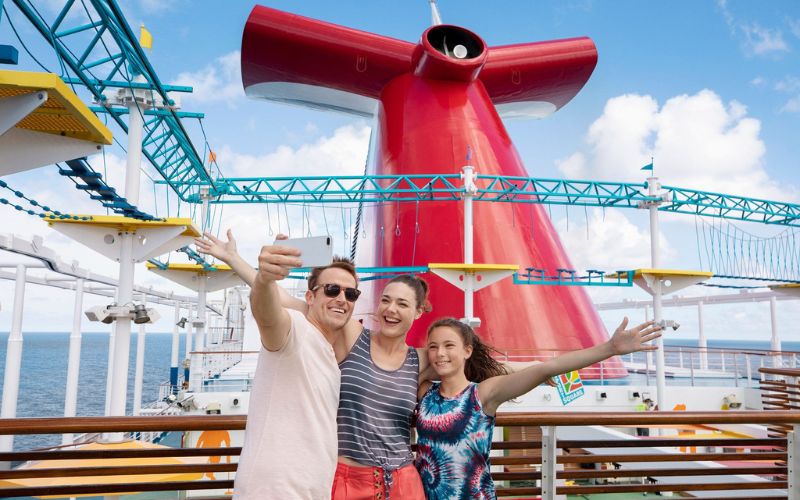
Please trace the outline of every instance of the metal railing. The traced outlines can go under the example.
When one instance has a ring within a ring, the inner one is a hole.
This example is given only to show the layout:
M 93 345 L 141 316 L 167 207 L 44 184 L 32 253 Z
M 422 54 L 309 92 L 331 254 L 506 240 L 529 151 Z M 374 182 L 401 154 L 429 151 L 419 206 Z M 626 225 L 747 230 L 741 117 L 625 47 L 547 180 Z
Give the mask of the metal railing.
M 756 382 L 765 378 L 759 370 L 763 368 L 787 368 L 800 366 L 800 353 L 784 351 L 751 350 L 666 346 L 664 350 L 665 368 L 667 376 L 667 385 L 694 386 L 712 385 L 756 387 Z M 648 385 L 655 383 L 656 367 L 652 356 L 644 352 L 638 352 L 621 357 L 625 367 L 633 377 L 637 374 L 643 378 L 642 383 Z M 551 349 L 538 350 L 511 350 L 503 351 L 503 361 L 512 362 L 544 361 L 569 351 Z M 618 378 L 618 367 L 610 368 L 607 363 L 602 362 L 580 370 L 583 378 L 594 380 L 601 384 L 611 383 L 611 379 Z

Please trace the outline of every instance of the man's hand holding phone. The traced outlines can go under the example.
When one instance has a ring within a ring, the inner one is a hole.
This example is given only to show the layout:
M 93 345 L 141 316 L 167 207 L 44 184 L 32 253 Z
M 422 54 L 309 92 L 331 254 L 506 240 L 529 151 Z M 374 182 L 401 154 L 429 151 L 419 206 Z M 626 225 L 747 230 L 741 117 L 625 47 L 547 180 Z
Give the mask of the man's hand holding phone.
M 278 234 L 273 245 L 263 246 L 259 258 L 259 273 L 263 274 L 261 278 L 274 281 L 284 279 L 292 269 L 302 267 L 318 267 L 330 265 L 333 259 L 332 250 L 332 240 L 330 236 L 324 236 L 288 239 L 284 234 Z
M 276 281 L 281 280 L 287 277 L 293 268 L 301 267 L 300 250 L 278 244 L 274 244 L 262 247 L 258 260 L 258 278 L 267 281 Z

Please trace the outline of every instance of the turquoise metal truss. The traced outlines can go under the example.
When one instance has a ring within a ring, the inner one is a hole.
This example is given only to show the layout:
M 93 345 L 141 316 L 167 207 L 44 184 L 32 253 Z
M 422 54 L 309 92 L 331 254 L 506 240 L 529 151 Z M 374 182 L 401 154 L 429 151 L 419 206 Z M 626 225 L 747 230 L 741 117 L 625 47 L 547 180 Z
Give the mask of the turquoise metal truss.
M 585 275 L 580 275 L 576 270 L 570 269 L 556 269 L 556 274 L 548 275 L 545 270 L 532 267 L 527 267 L 525 273 L 513 273 L 513 284 L 523 285 L 566 286 L 597 286 L 632 287 L 635 271 L 631 270 L 625 270 L 617 271 L 613 277 L 608 277 L 604 271 L 598 270 L 587 270 Z
M 655 198 L 647 196 L 647 183 L 625 183 L 478 175 L 476 183 L 478 189 L 474 199 L 478 201 L 506 202 L 626 208 L 639 208 L 640 204 L 658 201 L 660 211 L 789 226 L 800 226 L 800 205 L 693 190 L 667 186 L 662 187 L 663 197 Z M 211 203 L 373 203 L 460 200 L 464 192 L 459 173 L 442 175 L 402 175 L 229 178 L 218 181 Z M 199 202 L 199 196 L 190 196 L 188 201 Z
M 59 59 L 73 75 L 62 75 L 67 83 L 78 82 L 86 87 L 99 104 L 105 101 L 104 91 L 109 88 L 118 87 L 149 90 L 160 97 L 165 103 L 172 103 L 166 91 L 192 91 L 187 87 L 170 87 L 162 84 L 129 26 L 115 0 L 89 0 L 83 1 L 67 0 L 59 13 L 51 22 L 47 22 L 30 0 L 11 0 L 54 49 Z M 196 116 L 167 108 L 152 113 L 145 112 L 145 126 L 142 152 L 181 199 L 186 200 L 195 183 L 214 184 L 181 121 L 179 116 Z M 121 118 L 128 109 L 105 107 L 105 112 L 109 113 L 122 130 L 127 133 L 127 122 Z M 132 82 L 134 75 L 142 75 L 146 82 Z

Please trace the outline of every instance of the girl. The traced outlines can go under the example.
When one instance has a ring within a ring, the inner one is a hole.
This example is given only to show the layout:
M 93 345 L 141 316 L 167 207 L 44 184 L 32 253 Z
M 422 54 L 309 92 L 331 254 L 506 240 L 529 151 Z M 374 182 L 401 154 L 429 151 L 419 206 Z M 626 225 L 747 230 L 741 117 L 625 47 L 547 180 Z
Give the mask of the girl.
M 332 498 L 336 500 L 382 500 L 391 497 L 406 500 L 424 500 L 424 493 L 410 447 L 410 422 L 416 406 L 419 381 L 429 379 L 434 372 L 430 369 L 423 349 L 417 350 L 406 345 L 405 338 L 414 321 L 430 309 L 427 283 L 419 277 L 402 274 L 389 281 L 383 290 L 374 317 L 376 328 L 370 331 L 353 318 L 347 323 L 333 346 L 341 372 L 340 402 L 337 417 L 339 449 L 338 463 L 333 485 Z M 206 232 L 205 239 L 196 239 L 197 250 L 225 261 L 247 284 L 251 284 L 257 272 L 239 256 L 232 233 L 229 229 L 225 242 Z M 306 313 L 307 303 L 283 292 L 282 306 Z M 279 235 L 278 240 L 286 237 Z
M 416 462 L 428 500 L 482 499 L 491 500 L 496 498 L 494 485 L 490 475 L 489 455 L 497 407 L 504 402 L 527 393 L 551 377 L 588 366 L 614 356 L 639 351 L 655 350 L 657 346 L 643 345 L 661 336 L 660 327 L 654 326 L 652 320 L 626 331 L 628 319 L 624 318 L 609 342 L 593 347 L 568 353 L 542 363 L 538 363 L 515 373 L 507 374 L 503 366 L 491 356 L 493 349 L 482 342 L 471 327 L 451 317 L 435 321 L 428 330 L 427 357 L 440 382 L 422 382 L 419 388 L 420 406 L 416 424 L 418 448 Z

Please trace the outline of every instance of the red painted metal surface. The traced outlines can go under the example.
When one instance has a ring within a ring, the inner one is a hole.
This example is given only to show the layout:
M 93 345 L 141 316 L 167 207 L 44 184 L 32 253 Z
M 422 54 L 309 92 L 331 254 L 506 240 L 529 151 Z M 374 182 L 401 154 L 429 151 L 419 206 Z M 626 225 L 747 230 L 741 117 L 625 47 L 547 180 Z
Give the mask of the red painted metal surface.
M 566 104 L 586 83 L 598 59 L 593 43 L 585 38 L 488 48 L 480 38 L 466 30 L 451 26 L 437 26 L 425 31 L 418 46 L 257 6 L 245 27 L 242 50 L 243 82 L 251 90 L 264 83 L 300 83 L 357 94 L 377 100 L 378 135 L 374 174 L 458 173 L 466 162 L 467 148 L 473 150 L 471 163 L 479 173 L 512 176 L 528 175 L 494 106 L 535 101 L 554 110 Z M 607 339 L 607 334 L 585 291 L 579 287 L 515 286 L 509 278 L 475 293 L 475 314 L 484 322 L 479 332 L 500 350 L 558 349 L 569 350 L 591 346 Z M 463 204 L 459 202 L 426 202 L 383 205 L 375 210 L 375 266 L 406 266 L 463 261 Z M 572 267 L 543 206 L 505 203 L 474 203 L 474 262 L 479 263 L 506 263 L 543 268 L 555 274 L 555 269 Z M 436 276 L 429 277 L 434 311 L 418 320 L 409 334 L 410 345 L 422 345 L 427 325 L 439 316 L 463 316 L 463 293 Z M 621 363 L 613 363 L 604 373 L 605 378 L 626 375 Z M 466 58 L 453 57 L 453 47 L 459 43 L 466 48 Z

